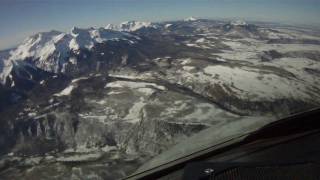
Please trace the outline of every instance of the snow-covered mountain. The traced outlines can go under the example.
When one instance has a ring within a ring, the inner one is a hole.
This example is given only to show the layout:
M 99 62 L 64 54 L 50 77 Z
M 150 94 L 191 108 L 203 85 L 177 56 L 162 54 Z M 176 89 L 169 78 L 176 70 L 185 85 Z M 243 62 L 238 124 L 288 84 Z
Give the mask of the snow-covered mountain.
M 155 24 L 148 22 L 129 21 L 121 23 L 120 25 L 114 25 L 110 24 L 103 28 L 90 28 L 86 29 L 75 27 L 73 27 L 69 33 L 59 32 L 60 31 L 41 32 L 27 38 L 16 48 L 12 49 L 11 51 L 0 54 L 0 80 L 1 84 L 6 84 L 6 81 L 12 71 L 14 65 L 21 64 L 27 64 L 31 67 L 39 68 L 45 71 L 56 73 L 64 73 L 66 64 L 71 63 L 76 63 L 74 58 L 70 58 L 70 55 L 74 53 L 78 55 L 80 50 L 90 50 L 98 43 L 103 43 L 109 41 L 117 41 L 124 40 L 131 44 L 135 43 L 139 38 L 129 33 L 144 28 L 158 28 Z M 25 61 L 22 63 L 18 61 Z
M 105 28 L 106 29 L 116 30 L 119 31 L 132 32 L 145 28 L 152 28 L 156 29 L 158 27 L 153 23 L 149 22 L 131 21 L 128 21 L 124 22 L 120 23 L 122 24 L 116 25 L 112 24 L 108 24 Z
M 236 21 L 231 21 L 230 24 L 236 26 L 244 26 L 249 24 L 245 21 L 241 20 L 234 20 Z
M 247 22 L 240 20 L 235 20 L 237 21 L 232 21 L 228 23 L 223 26 L 223 31 L 229 36 L 242 38 L 243 37 L 256 37 L 261 36 L 261 34 L 258 30 L 258 28 L 256 25 L 247 23 Z
M 197 21 L 198 19 L 194 17 L 190 16 L 192 17 L 189 17 L 183 20 L 186 21 Z
M 93 48 L 95 44 L 110 41 L 115 41 L 124 40 L 130 43 L 135 43 L 137 39 L 132 35 L 125 32 L 121 32 L 103 28 L 94 29 L 96 28 L 83 29 L 75 27 L 68 33 L 60 32 L 58 31 L 42 32 L 26 38 L 18 47 L 12 50 L 7 54 L 0 57 L 2 65 L 0 63 L 0 79 L 2 84 L 5 84 L 7 79 L 15 65 L 19 64 L 23 64 L 42 69 L 42 70 L 55 73 L 64 73 L 64 66 L 69 63 L 75 63 L 74 58 L 70 58 L 71 53 L 79 54 L 79 50 L 89 50 Z

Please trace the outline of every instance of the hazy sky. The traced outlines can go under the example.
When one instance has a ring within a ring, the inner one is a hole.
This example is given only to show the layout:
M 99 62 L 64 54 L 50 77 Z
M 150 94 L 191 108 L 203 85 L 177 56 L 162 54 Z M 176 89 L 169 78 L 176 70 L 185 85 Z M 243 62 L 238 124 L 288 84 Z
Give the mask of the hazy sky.
M 20 42 L 29 35 L 33 34 L 40 31 L 47 31 L 53 29 L 63 31 L 69 31 L 73 26 L 86 27 L 94 26 L 95 27 L 102 27 L 109 23 L 117 23 L 128 20 L 159 21 L 181 19 L 191 16 L 207 18 L 235 18 L 251 20 L 260 20 L 269 21 L 307 24 L 312 23 L 320 24 L 320 0 L 0 0 L 0 49 L 12 47 Z

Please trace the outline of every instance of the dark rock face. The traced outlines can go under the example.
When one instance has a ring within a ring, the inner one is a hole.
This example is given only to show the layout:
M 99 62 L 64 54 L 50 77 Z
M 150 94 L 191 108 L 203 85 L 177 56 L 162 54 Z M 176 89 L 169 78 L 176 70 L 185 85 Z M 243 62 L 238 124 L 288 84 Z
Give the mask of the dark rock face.
M 232 123 L 246 116 L 271 116 L 276 118 L 320 106 L 320 81 L 318 77 L 320 45 L 316 43 L 318 36 L 309 35 L 315 39 L 285 38 L 302 32 L 288 31 L 274 27 L 264 27 L 248 24 L 237 25 L 220 21 L 204 20 L 178 21 L 158 23 L 156 27 L 149 28 L 145 27 L 130 33 L 126 39 L 122 39 L 97 43 L 90 49 L 82 48 L 68 52 L 64 60 L 59 59 L 61 54 L 56 51 L 44 62 L 53 63 L 59 62 L 56 73 L 40 67 L 51 67 L 51 64 L 38 64 L 40 59 L 28 58 L 14 65 L 5 83 L 0 85 L 0 175 L 0 179 L 18 179 L 22 177 L 44 179 L 51 177 L 55 179 L 81 179 L 93 176 L 99 179 L 111 179 L 120 178 L 131 173 L 146 161 L 193 135 L 209 127 L 219 127 L 227 123 Z M 308 44 L 309 50 L 303 46 Z
M 283 56 L 282 54 L 275 50 L 269 50 L 271 51 L 267 51 L 263 52 L 263 56 L 262 54 L 261 59 L 263 61 L 269 62 L 267 61 L 271 61 L 275 59 L 282 58 Z

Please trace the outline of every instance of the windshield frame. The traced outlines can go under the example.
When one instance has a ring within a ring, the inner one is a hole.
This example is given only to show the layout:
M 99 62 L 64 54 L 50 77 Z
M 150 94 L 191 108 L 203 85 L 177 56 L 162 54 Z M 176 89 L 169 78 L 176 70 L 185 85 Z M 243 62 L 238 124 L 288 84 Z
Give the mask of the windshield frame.
M 315 108 L 310 110 L 294 114 L 271 122 L 253 131 L 248 133 L 240 134 L 228 137 L 227 139 L 212 146 L 204 148 L 200 150 L 179 158 L 152 168 L 141 171 L 138 170 L 134 173 L 122 179 L 124 180 L 139 179 L 147 179 L 150 177 L 160 177 L 174 171 L 178 169 L 182 169 L 187 163 L 208 158 L 213 156 L 227 151 L 260 139 L 266 139 L 280 136 L 290 134 L 290 130 L 288 131 L 281 131 L 281 129 L 289 123 L 295 126 L 299 123 L 301 123 L 301 119 L 304 118 L 311 117 L 316 114 L 320 114 L 320 108 Z M 306 131 L 316 128 L 312 126 L 306 126 L 301 128 Z M 274 133 L 274 130 L 280 128 L 280 133 Z M 298 125 L 297 129 L 300 128 Z

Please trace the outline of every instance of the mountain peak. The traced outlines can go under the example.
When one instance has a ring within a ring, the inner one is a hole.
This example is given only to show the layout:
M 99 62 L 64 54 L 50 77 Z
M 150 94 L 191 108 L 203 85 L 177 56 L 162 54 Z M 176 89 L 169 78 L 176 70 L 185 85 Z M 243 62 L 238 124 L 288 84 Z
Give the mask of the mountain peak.
M 189 17 L 183 20 L 186 21 L 197 21 L 198 19 L 194 17 L 190 16 L 192 17 Z
M 111 30 L 117 30 L 118 26 L 117 28 L 117 25 L 111 24 L 107 24 L 104 28 L 104 29 Z
M 132 21 L 126 21 L 119 24 L 120 25 L 109 24 L 104 28 L 107 29 L 119 31 L 123 31 L 130 32 L 136 31 L 143 28 L 156 28 L 156 27 L 153 23 L 149 22 Z
M 234 20 L 236 21 L 231 21 L 230 24 L 236 26 L 244 26 L 248 25 L 248 23 L 242 20 Z

